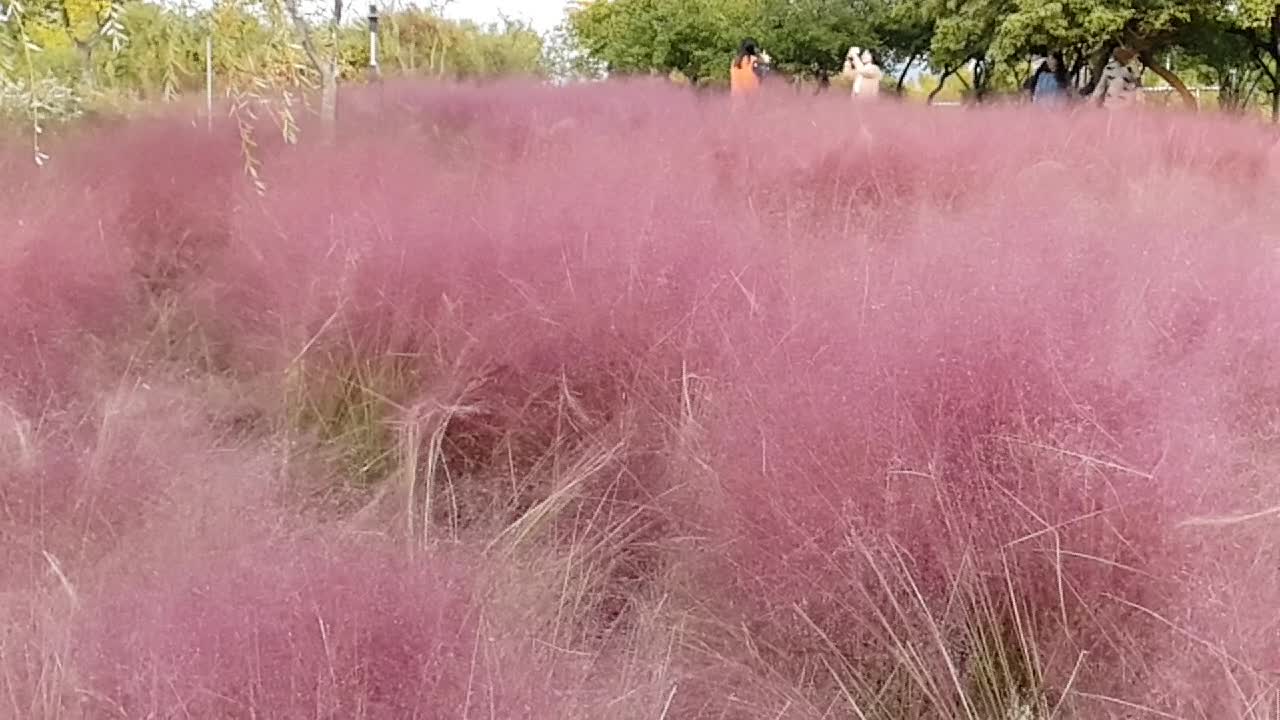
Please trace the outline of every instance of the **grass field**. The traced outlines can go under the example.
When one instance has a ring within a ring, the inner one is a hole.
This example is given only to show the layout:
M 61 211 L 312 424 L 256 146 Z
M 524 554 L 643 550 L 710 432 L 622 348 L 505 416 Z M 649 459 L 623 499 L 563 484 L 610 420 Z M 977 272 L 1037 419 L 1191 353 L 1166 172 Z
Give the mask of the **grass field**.
M 951 720 L 1280 717 L 1280 211 L 1265 128 L 1179 115 L 1054 115 L 1009 109 L 960 111 L 785 98 L 733 112 L 726 101 L 640 83 L 576 88 L 395 86 L 348 97 L 335 143 L 306 127 L 296 147 L 258 135 L 264 195 L 247 182 L 236 128 L 157 118 L 70 132 L 46 142 L 52 163 L 38 172 L 16 143 L 0 159 L 0 587 L 0 718 L 165 718 Z

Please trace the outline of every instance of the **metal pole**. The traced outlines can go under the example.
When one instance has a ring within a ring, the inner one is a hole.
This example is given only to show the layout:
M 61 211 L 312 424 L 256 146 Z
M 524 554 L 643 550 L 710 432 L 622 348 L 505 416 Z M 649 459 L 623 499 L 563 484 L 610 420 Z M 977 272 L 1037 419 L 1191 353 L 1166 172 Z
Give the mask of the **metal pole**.
M 371 3 L 368 17 L 369 27 L 369 51 L 370 57 L 369 64 L 371 75 L 376 78 L 379 74 L 378 48 L 378 33 L 379 17 L 376 5 Z
M 206 106 L 207 130 L 212 131 L 213 103 L 213 82 L 212 33 L 209 33 L 206 38 Z

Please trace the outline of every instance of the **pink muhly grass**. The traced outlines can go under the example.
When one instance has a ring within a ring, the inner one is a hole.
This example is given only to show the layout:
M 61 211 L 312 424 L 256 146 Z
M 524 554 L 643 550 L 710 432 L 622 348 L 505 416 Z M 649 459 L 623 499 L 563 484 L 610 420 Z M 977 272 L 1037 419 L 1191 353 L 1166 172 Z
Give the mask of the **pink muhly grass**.
M 157 119 L 59 139 L 48 174 L 2 165 L 17 187 L 0 265 L 0 544 L 4 616 L 15 619 L 0 640 L 0 705 L 17 717 L 346 717 L 943 718 L 1168 716 L 1260 718 L 1276 682 L 1275 438 L 1280 325 L 1269 137 L 1256 128 L 1198 117 L 942 110 L 775 97 L 734 115 L 722 101 L 645 83 L 567 89 L 388 86 L 352 95 L 336 144 L 262 142 L 263 196 L 244 181 L 235 133 Z

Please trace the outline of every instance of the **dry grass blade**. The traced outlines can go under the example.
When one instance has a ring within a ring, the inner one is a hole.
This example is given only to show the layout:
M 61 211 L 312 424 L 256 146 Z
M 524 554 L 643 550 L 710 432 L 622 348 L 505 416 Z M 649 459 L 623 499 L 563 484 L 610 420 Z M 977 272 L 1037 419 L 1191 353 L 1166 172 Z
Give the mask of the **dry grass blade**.
M 75 608 L 79 606 L 80 600 L 74 586 L 63 570 L 60 562 L 52 554 L 46 551 L 41 552 L 51 571 L 57 579 L 60 586 L 72 607 Z
M 1078 697 L 1125 708 L 1148 716 L 1164 718 L 1168 720 L 1191 720 L 1184 717 L 1167 713 L 1148 707 L 1121 699 L 1098 694 L 1075 690 L 1071 694 Z
M 1259 520 L 1280 516 L 1280 506 L 1270 508 L 1250 513 L 1231 515 L 1197 517 L 1184 520 L 1178 523 L 1178 527 L 1187 528 L 1207 527 L 1214 528 L 1231 527 L 1250 523 Z
M 1067 457 L 1081 461 L 1090 465 L 1128 474 L 1144 479 L 1151 480 L 1155 477 L 1149 473 L 1105 459 L 1069 450 L 1044 443 L 1026 440 L 1018 437 L 1005 435 L 999 437 L 1004 441 L 1058 454 Z
M 489 553 L 501 546 L 508 552 L 517 549 L 540 529 L 543 524 L 550 520 L 574 498 L 578 490 L 618 457 L 625 447 L 625 440 L 609 446 L 599 445 L 583 452 L 575 463 L 564 470 L 557 487 L 545 498 L 532 507 L 504 529 L 487 546 L 484 552 Z

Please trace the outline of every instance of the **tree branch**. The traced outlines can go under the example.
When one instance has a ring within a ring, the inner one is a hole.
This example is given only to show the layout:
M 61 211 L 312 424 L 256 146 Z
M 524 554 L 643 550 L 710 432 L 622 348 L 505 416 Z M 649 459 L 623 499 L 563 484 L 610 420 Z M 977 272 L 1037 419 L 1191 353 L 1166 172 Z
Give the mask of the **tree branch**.
M 1242 107 L 1247 107 L 1251 104 L 1260 84 L 1262 80 L 1262 73 L 1253 75 L 1252 80 L 1249 84 L 1246 91 L 1244 91 L 1241 101 Z
M 900 95 L 903 89 L 906 77 L 912 66 L 919 57 L 919 52 L 913 52 L 909 58 L 901 73 L 899 75 L 897 83 L 897 91 Z
M 1195 97 L 1177 75 L 1170 70 L 1160 65 L 1149 51 L 1144 51 L 1139 54 L 1139 58 L 1143 65 L 1170 85 L 1179 95 L 1190 109 L 1194 110 L 1198 109 L 1198 103 Z
M 928 96 L 927 103 L 932 104 L 936 97 L 944 88 L 947 80 L 955 73 L 955 69 L 948 66 L 944 66 L 943 71 L 938 81 L 937 85 Z
M 292 20 L 300 36 L 303 49 L 309 60 L 318 72 L 324 73 L 325 69 L 315 44 L 310 27 L 302 16 L 297 0 L 282 0 L 287 12 Z
M 1260 49 L 1256 46 L 1251 49 L 1256 63 L 1271 82 L 1275 84 L 1277 80 L 1276 72 L 1266 63 L 1266 59 L 1262 54 Z
M 1225 32 L 1230 35 L 1233 35 L 1247 41 L 1252 45 L 1257 45 L 1266 48 L 1266 44 L 1253 30 L 1231 25 L 1225 26 Z

